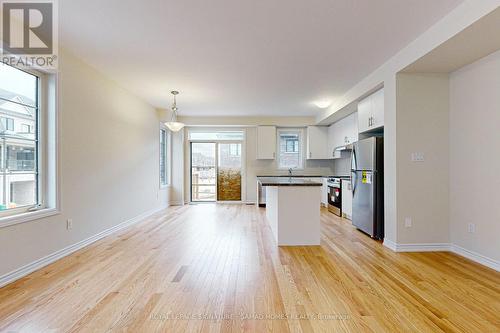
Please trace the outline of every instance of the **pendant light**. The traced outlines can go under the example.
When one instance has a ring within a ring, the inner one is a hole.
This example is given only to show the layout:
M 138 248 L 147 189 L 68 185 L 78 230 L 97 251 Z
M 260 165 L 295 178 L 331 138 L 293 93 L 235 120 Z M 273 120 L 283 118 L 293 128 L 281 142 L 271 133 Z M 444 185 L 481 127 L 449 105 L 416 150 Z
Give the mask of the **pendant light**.
M 177 121 L 177 111 L 178 109 L 176 105 L 176 96 L 180 93 L 177 91 L 170 91 L 173 96 L 173 104 L 171 109 L 172 113 L 172 115 L 170 121 L 166 122 L 165 121 L 165 126 L 170 130 L 173 132 L 177 132 L 181 130 L 185 125 L 184 123 L 180 122 Z

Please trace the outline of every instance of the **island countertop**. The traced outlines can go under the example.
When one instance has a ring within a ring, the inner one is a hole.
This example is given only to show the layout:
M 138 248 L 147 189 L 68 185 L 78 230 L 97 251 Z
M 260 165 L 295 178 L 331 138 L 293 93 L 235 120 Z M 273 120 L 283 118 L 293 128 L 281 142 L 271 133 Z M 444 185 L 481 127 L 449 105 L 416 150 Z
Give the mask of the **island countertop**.
M 281 177 L 257 177 L 258 181 L 260 182 L 262 186 L 322 186 L 322 183 L 300 178 L 291 177 Z

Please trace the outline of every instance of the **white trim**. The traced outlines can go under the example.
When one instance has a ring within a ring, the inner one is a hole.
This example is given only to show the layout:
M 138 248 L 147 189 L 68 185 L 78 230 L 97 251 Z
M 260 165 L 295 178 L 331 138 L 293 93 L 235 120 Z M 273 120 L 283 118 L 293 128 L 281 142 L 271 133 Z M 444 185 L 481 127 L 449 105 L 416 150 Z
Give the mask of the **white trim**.
M 2 228 L 18 224 L 43 218 L 59 214 L 61 212 L 56 208 L 47 208 L 41 209 L 36 211 L 7 216 L 0 219 L 0 228 Z
M 396 252 L 429 252 L 446 251 L 450 251 L 450 244 L 448 243 L 416 243 L 414 244 L 395 244 L 396 248 Z
M 167 207 L 160 207 L 146 212 L 139 215 L 114 226 L 86 239 L 85 239 L 55 252 L 32 262 L 6 274 L 0 276 L 0 288 L 19 279 L 54 262 L 97 241 L 118 231 L 133 225 L 158 212 L 166 208 Z
M 442 251 L 451 252 L 458 255 L 462 256 L 475 262 L 500 272 L 500 263 L 499 261 L 485 256 L 473 251 L 464 248 L 454 244 L 446 243 L 431 243 L 409 244 L 398 244 L 388 239 L 384 239 L 383 245 L 388 248 L 395 252 L 437 252 Z
M 500 261 L 495 260 L 491 258 L 489 258 L 476 252 L 468 250 L 464 248 L 454 244 L 451 244 L 451 252 L 462 256 L 471 260 L 475 262 L 483 265 L 500 272 Z
M 384 246 L 390 249 L 395 252 L 397 252 L 397 244 L 394 242 L 386 238 L 384 238 L 383 243 Z

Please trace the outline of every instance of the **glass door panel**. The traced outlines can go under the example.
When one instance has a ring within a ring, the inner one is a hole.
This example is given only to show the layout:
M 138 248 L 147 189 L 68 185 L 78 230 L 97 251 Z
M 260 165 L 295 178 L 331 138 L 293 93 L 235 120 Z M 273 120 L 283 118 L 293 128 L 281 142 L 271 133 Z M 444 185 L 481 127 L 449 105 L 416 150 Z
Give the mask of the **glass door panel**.
M 217 201 L 241 201 L 241 180 L 242 158 L 241 154 L 242 144 L 240 143 L 218 143 L 218 156 L 217 179 Z
M 203 143 L 191 142 L 191 200 L 195 202 L 204 201 L 217 201 L 216 190 L 217 186 L 216 171 L 216 143 Z

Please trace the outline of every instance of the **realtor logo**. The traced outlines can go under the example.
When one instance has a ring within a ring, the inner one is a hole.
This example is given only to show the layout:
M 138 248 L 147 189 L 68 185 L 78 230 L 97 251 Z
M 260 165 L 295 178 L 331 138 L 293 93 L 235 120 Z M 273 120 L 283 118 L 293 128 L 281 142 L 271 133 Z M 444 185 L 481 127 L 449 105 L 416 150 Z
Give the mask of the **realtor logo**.
M 12 65 L 21 66 L 35 66 L 40 67 L 55 68 L 55 64 L 57 47 L 57 32 L 56 25 L 57 21 L 55 0 L 49 0 L 41 1 L 33 0 L 27 1 L 11 0 L 1 1 L 2 17 L 2 62 Z

